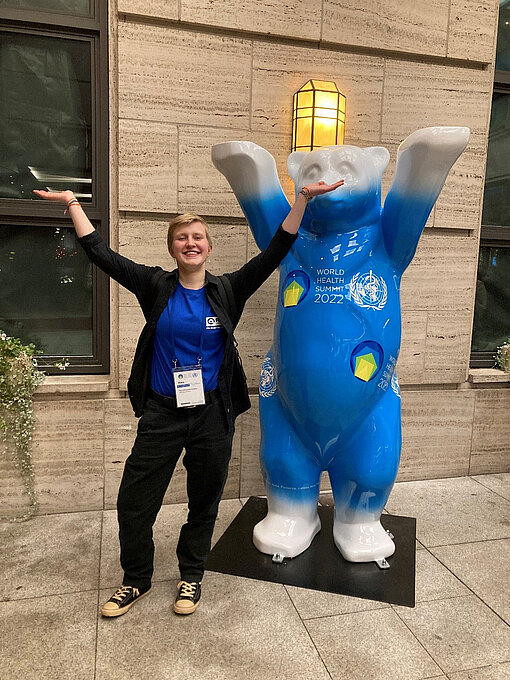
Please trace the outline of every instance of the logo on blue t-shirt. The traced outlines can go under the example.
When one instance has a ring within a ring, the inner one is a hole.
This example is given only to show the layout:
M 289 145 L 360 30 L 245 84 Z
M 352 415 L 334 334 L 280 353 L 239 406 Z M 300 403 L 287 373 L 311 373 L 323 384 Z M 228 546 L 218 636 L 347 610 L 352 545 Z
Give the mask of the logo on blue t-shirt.
M 217 317 L 213 316 L 206 316 L 205 325 L 207 330 L 208 329 L 214 329 L 222 327 Z

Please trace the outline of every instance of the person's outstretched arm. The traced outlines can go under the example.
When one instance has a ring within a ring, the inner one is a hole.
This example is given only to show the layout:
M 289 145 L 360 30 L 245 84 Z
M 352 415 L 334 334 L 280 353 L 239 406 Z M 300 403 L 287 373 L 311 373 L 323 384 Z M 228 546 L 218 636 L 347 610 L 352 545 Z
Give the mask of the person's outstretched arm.
M 72 220 L 77 236 L 80 238 L 93 232 L 95 229 L 86 215 L 78 201 L 72 204 L 68 207 L 68 212 Z M 75 198 L 73 191 L 51 192 L 40 190 L 34 190 L 34 193 L 43 199 L 64 204 L 66 204 Z
M 100 235 L 95 229 L 77 200 L 72 191 L 54 192 L 39 190 L 34 190 L 34 193 L 43 199 L 60 203 L 64 206 L 68 205 L 67 211 L 71 218 L 78 238 L 89 259 L 108 275 L 135 295 L 144 307 L 146 294 L 154 273 L 162 269 L 158 267 L 151 267 L 136 263 L 112 250 L 103 240 Z

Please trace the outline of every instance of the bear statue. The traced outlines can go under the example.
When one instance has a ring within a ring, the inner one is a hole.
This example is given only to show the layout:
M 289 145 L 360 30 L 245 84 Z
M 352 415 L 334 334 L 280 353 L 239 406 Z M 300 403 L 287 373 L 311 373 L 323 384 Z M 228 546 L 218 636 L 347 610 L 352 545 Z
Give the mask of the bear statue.
M 390 157 L 384 147 L 333 146 L 289 154 L 288 169 L 297 193 L 308 183 L 346 181 L 342 187 L 309 200 L 296 242 L 280 267 L 280 279 L 272 346 L 263 362 L 259 394 L 261 429 L 261 465 L 268 498 L 268 515 L 254 527 L 253 544 L 263 552 L 292 558 L 305 550 L 321 527 L 317 509 L 321 472 L 328 471 L 334 498 L 334 540 L 344 559 L 354 562 L 378 562 L 381 566 L 395 550 L 394 542 L 378 521 L 397 475 L 401 445 L 401 410 L 399 386 L 395 370 L 401 339 L 400 280 L 414 255 L 420 235 L 450 169 L 470 139 L 468 127 L 430 127 L 413 132 L 399 147 L 394 181 L 381 209 L 381 179 Z M 226 177 L 247 219 L 258 246 L 263 250 L 290 209 L 280 184 L 274 159 L 264 148 L 245 140 L 215 144 L 211 157 L 216 168 Z

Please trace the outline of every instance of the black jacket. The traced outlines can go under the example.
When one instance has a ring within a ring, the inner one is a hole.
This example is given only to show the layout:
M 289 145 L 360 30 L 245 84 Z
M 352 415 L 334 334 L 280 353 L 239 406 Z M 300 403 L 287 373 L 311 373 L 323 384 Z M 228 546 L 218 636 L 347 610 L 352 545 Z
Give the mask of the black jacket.
M 78 239 L 89 259 L 107 274 L 135 295 L 141 307 L 146 323 L 139 337 L 128 385 L 128 392 L 136 417 L 142 415 L 150 382 L 152 357 L 156 325 L 177 285 L 178 277 L 177 269 L 169 272 L 159 267 L 152 267 L 136 263 L 110 249 L 98 233 L 94 232 Z M 206 271 L 206 296 L 213 310 L 226 332 L 225 352 L 218 376 L 218 384 L 229 425 L 232 429 L 235 418 L 251 406 L 243 385 L 244 373 L 237 363 L 237 354 L 233 332 L 239 320 L 247 300 L 262 284 L 278 266 L 289 251 L 297 236 L 286 232 L 280 226 L 267 248 L 252 259 L 237 271 L 225 275 L 230 280 L 236 308 L 233 314 L 224 304 L 225 295 L 220 295 L 220 279 Z

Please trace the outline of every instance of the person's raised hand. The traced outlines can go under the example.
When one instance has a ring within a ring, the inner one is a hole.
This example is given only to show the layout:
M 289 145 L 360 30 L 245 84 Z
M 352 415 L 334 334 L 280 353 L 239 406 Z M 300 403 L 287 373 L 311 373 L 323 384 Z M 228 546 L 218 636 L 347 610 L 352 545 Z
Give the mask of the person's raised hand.
M 51 192 L 43 190 L 38 190 L 36 189 L 32 191 L 41 198 L 47 200 L 64 203 L 65 204 L 74 197 L 74 193 L 69 190 L 58 192 Z
M 317 183 L 305 185 L 302 189 L 302 191 L 309 200 L 314 197 L 320 195 L 330 192 L 343 185 L 345 181 L 342 179 L 337 182 L 332 184 L 328 184 L 324 181 L 320 181 Z

